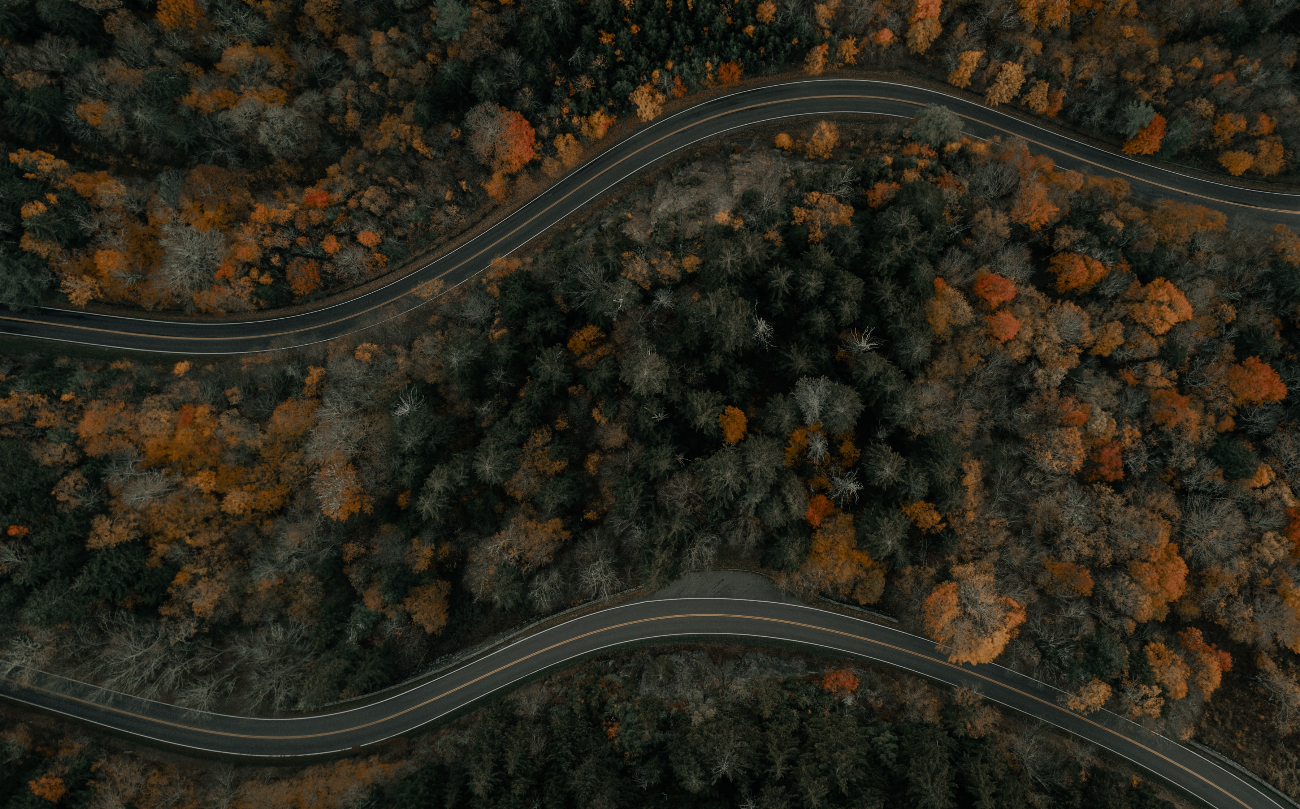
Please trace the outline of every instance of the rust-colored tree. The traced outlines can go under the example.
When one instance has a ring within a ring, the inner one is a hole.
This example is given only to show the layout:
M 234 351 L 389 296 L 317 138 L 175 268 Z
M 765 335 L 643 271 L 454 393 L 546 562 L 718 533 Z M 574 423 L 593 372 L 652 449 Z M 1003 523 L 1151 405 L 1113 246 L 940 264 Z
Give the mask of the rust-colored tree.
M 286 269 L 286 276 L 292 292 L 296 295 L 307 295 L 320 287 L 321 283 L 318 262 L 314 259 L 298 257 L 290 261 Z
M 935 291 L 935 297 L 929 300 L 925 306 L 927 321 L 936 335 L 943 339 L 947 339 L 955 327 L 967 325 L 974 319 L 974 313 L 962 293 L 940 278 L 935 278 L 933 284 Z
M 717 81 L 724 86 L 738 83 L 743 73 L 743 68 L 741 64 L 737 62 L 725 62 L 719 66 L 717 73 Z
M 1112 689 L 1108 684 L 1094 678 L 1067 698 L 1067 707 L 1077 712 L 1085 714 L 1092 713 L 1102 709 L 1111 697 Z
M 1014 299 L 1016 292 L 1016 287 L 1014 282 L 997 273 L 980 272 L 977 276 L 973 289 L 974 293 L 988 305 L 992 308 L 996 308 L 1001 304 Z
M 466 117 L 465 124 L 471 133 L 469 144 L 476 157 L 495 172 L 510 174 L 517 172 L 535 157 L 535 131 L 529 122 L 519 113 L 491 103 L 483 103 L 473 108 Z
M 1193 414 L 1190 397 L 1178 393 L 1171 388 L 1162 388 L 1152 392 L 1149 402 L 1149 412 L 1151 417 L 1158 425 L 1172 429 L 1186 422 Z
M 1123 445 L 1118 441 L 1110 441 L 1096 447 L 1089 456 L 1092 467 L 1088 476 L 1092 480 L 1111 482 L 1119 481 L 1124 478 L 1123 457 L 1122 453 Z
M 819 683 L 822 689 L 840 697 L 848 696 L 856 692 L 860 684 L 859 680 L 850 669 L 831 669 L 826 671 Z
M 960 88 L 966 88 L 970 83 L 974 73 L 984 55 L 984 51 L 974 50 L 967 50 L 959 54 L 957 67 L 950 73 L 947 80 L 952 84 Z
M 840 140 L 839 131 L 835 124 L 828 121 L 820 121 L 816 126 L 805 147 L 805 152 L 809 158 L 818 159 L 829 159 Z
M 1050 594 L 1061 597 L 1070 597 L 1089 596 L 1093 593 L 1094 583 L 1090 571 L 1082 565 L 1048 558 L 1043 564 L 1047 579 L 1045 589 Z
M 1242 362 L 1229 368 L 1227 372 L 1227 383 L 1236 404 L 1249 404 L 1254 405 L 1278 402 L 1286 397 L 1287 389 L 1277 372 L 1267 363 L 1256 357 L 1249 357 Z
M 1145 557 L 1130 561 L 1128 567 L 1130 575 L 1141 590 L 1143 597 L 1138 604 L 1133 617 L 1139 622 L 1162 620 L 1167 613 L 1168 605 L 1180 597 L 1186 589 L 1187 565 L 1179 554 L 1179 549 L 1174 543 L 1166 541 L 1149 550 Z
M 450 589 L 450 583 L 446 581 L 440 581 L 429 584 L 419 585 L 412 588 L 402 602 L 402 606 L 410 615 L 412 622 L 419 626 L 429 635 L 437 635 L 445 627 L 448 619 L 448 601 Z
M 1233 176 L 1241 176 L 1254 165 L 1254 156 L 1250 152 L 1239 150 L 1229 150 L 1221 153 L 1218 158 L 1218 162 Z
M 998 69 L 996 77 L 986 92 L 986 103 L 990 106 L 995 106 L 1012 101 L 1018 93 L 1025 80 L 1024 69 L 1020 63 L 1007 61 L 1003 63 Z
M 63 779 L 58 775 L 47 773 L 29 782 L 28 787 L 30 791 L 35 797 L 56 805 L 67 792 L 67 788 Z
M 852 225 L 853 208 L 830 195 L 812 191 L 804 195 L 803 206 L 795 206 L 792 211 L 794 223 L 806 227 L 808 231 L 808 239 L 810 243 L 821 242 L 833 228 Z
M 1014 339 L 1019 333 L 1022 323 L 1010 312 L 1003 309 L 985 318 L 988 325 L 991 338 L 1002 344 Z
M 157 7 L 156 18 L 159 24 L 165 29 L 174 30 L 192 29 L 196 27 L 202 18 L 202 12 L 194 0 L 160 0 Z
M 651 121 L 661 113 L 666 97 L 663 93 L 647 82 L 639 86 L 629 95 L 629 99 L 636 108 L 638 117 L 643 121 Z

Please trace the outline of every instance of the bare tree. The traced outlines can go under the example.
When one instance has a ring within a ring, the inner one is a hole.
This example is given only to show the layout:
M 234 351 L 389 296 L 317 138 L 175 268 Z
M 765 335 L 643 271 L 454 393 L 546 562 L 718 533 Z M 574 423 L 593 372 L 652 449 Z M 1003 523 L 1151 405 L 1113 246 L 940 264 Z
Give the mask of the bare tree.
M 706 532 L 697 533 L 693 540 L 687 547 L 682 559 L 682 566 L 684 570 L 691 571 L 707 570 L 714 563 L 718 551 L 719 539 L 716 535 Z
M 601 600 L 607 599 L 617 592 L 621 582 L 610 561 L 604 557 L 600 557 L 583 569 L 579 578 L 582 588 L 590 598 Z
M 843 509 L 847 503 L 855 502 L 862 488 L 862 484 L 857 479 L 857 470 L 852 470 L 841 476 L 832 475 L 830 479 L 831 485 L 831 498 Z
M 159 272 L 162 285 L 167 291 L 180 296 L 192 294 L 210 286 L 214 274 L 225 255 L 227 244 L 220 230 L 216 228 L 200 231 L 186 224 L 169 224 L 163 226 L 159 244 L 163 249 L 163 257 Z
M 564 580 L 557 566 L 533 576 L 528 588 L 528 598 L 536 610 L 543 613 L 549 612 L 562 601 L 564 589 Z
M 623 360 L 620 373 L 620 377 L 630 388 L 633 395 L 639 398 L 646 398 L 657 395 L 663 390 L 669 375 L 669 364 L 652 348 L 647 346 L 640 349 L 628 351 Z
M 304 666 L 309 639 L 303 627 L 276 623 L 236 637 L 231 648 L 242 674 L 239 690 L 241 698 L 252 708 L 268 707 L 274 711 L 282 711 L 294 705 L 304 673 Z
M 852 354 L 864 354 L 874 350 L 883 344 L 874 335 L 871 327 L 864 332 L 854 329 L 849 332 L 843 346 L 845 351 Z

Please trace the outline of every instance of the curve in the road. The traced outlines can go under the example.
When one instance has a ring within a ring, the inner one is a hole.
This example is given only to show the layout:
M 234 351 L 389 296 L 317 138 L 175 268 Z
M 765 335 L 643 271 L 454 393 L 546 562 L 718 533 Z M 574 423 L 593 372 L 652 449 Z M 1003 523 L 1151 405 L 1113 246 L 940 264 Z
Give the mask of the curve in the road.
M 755 598 L 653 597 L 576 618 L 530 636 L 440 677 L 363 706 L 322 714 L 282 718 L 254 718 L 197 712 L 111 692 L 46 675 L 26 684 L 11 678 L 0 679 L 0 695 L 8 700 L 190 752 L 272 759 L 318 756 L 357 750 L 405 734 L 570 661 L 616 647 L 645 642 L 719 637 L 730 643 L 772 643 L 789 644 L 886 664 L 950 685 L 974 689 L 988 699 L 1052 725 L 1122 757 L 1216 809 L 1282 809 L 1278 801 L 1229 770 L 1183 746 L 1107 711 L 1084 716 L 1063 707 L 1064 694 L 1051 686 L 997 665 L 953 665 L 929 640 L 874 623 L 796 603 Z
M 944 104 L 964 119 L 966 133 L 985 138 L 999 135 L 1020 137 L 1064 168 L 1119 176 L 1127 180 L 1138 198 L 1187 200 L 1228 213 L 1242 214 L 1265 223 L 1300 224 L 1300 195 L 1255 190 L 1188 175 L 1103 149 L 985 106 L 932 89 L 891 82 L 838 78 L 778 83 L 733 93 L 697 103 L 639 130 L 593 157 L 482 233 L 417 270 L 369 292 L 347 297 L 296 314 L 221 321 L 166 320 L 49 308 L 31 314 L 0 310 L 0 333 L 112 349 L 188 355 L 237 354 L 298 347 L 348 335 L 406 313 L 425 302 L 415 292 L 440 279 L 448 289 L 485 270 L 494 258 L 511 254 L 631 176 L 702 140 L 777 120 L 816 115 L 878 115 L 910 118 L 925 104 Z

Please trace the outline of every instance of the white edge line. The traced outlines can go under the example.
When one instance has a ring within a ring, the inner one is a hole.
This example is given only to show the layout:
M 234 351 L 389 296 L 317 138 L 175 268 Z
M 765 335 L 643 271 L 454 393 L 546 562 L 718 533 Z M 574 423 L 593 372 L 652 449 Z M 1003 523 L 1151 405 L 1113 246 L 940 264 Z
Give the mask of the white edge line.
M 766 604 L 834 616 L 855 623 L 866 624 L 910 640 L 932 642 L 928 639 L 888 626 L 847 615 L 802 604 L 772 600 L 705 596 L 684 596 L 660 599 L 651 598 L 614 606 L 562 623 L 521 639 L 473 661 L 458 669 L 377 702 L 325 714 L 283 718 L 250 717 L 204 712 L 193 712 L 210 717 L 268 722 L 299 722 L 315 718 L 336 717 L 355 711 L 369 709 L 387 702 L 429 688 L 471 666 L 478 665 L 523 643 L 536 640 L 548 633 L 597 616 L 605 616 L 626 608 L 656 603 L 671 603 L 681 601 L 715 601 Z M 959 685 L 951 680 L 945 680 L 904 665 L 897 664 L 862 652 L 858 652 L 832 645 L 779 636 L 752 633 L 676 632 L 651 635 L 603 645 L 593 649 L 575 653 L 543 668 L 554 669 L 575 659 L 592 655 L 608 649 L 648 640 L 677 637 L 710 636 L 729 636 L 775 640 L 806 646 L 833 650 L 850 656 L 868 659 L 890 667 L 904 670 L 928 679 Z M 287 759 L 330 755 L 350 751 L 352 747 L 306 754 L 265 755 L 240 753 L 181 744 L 112 726 L 106 723 L 81 718 L 64 711 L 48 708 L 17 697 L 7 697 L 28 705 L 112 730 L 174 747 L 196 750 L 201 752 L 250 758 Z M 1261 790 L 1231 770 L 1193 750 L 1110 711 L 1104 711 L 1108 716 L 1118 719 L 1144 733 L 1214 767 L 1281 809 L 1285 809 Z M 414 731 L 439 720 L 448 714 L 513 687 L 515 683 L 536 675 L 536 670 L 521 675 L 462 704 L 448 709 L 407 729 L 367 743 L 361 746 L 373 746 Z M 1059 694 L 1068 696 L 1068 692 L 998 664 L 986 664 L 1038 686 L 1045 686 Z M 1034 717 L 1075 736 L 1084 737 L 1049 719 L 1035 716 L 987 694 L 981 693 L 981 697 L 989 699 L 1014 711 Z M 1150 772 L 1156 772 L 1119 751 L 1086 739 L 1090 743 L 1096 744 Z M 133 699 L 182 711 L 189 710 L 173 705 L 123 694 Z M 1071 715 L 1075 713 L 1058 705 L 1054 705 L 1058 710 Z M 968 669 L 958 664 L 956 670 L 974 672 L 974 667 Z M 763 616 L 736 616 L 744 618 L 763 620 Z M 1014 689 L 1010 683 L 997 683 L 993 684 Z M 1139 744 L 1138 740 L 1121 736 L 1131 743 Z M 207 732 L 200 728 L 186 728 L 200 733 Z M 829 630 L 828 626 L 815 628 Z M 109 694 L 122 694 L 108 691 Z
M 736 637 L 792 643 L 802 646 L 829 650 L 851 657 L 865 659 L 930 680 L 960 686 L 961 682 L 939 678 L 908 666 L 890 662 L 863 652 L 854 651 L 830 644 L 813 642 L 775 635 L 727 632 L 671 632 L 644 636 L 607 644 L 579 652 L 517 677 L 411 727 L 365 744 L 303 754 L 248 754 L 182 744 L 119 728 L 98 721 L 80 718 L 61 710 L 48 708 L 14 697 L 8 698 L 30 705 L 38 710 L 47 711 L 173 748 L 180 748 L 219 755 L 256 759 L 302 759 L 334 755 L 350 752 L 356 747 L 372 747 L 413 732 L 437 722 L 447 715 L 488 699 L 503 691 L 512 689 L 516 683 L 537 675 L 541 670 L 561 667 L 575 660 L 634 643 L 680 637 Z M 990 700 L 1010 710 L 1048 724 L 1067 734 L 1080 738 L 1128 761 L 1158 778 L 1217 806 L 1219 802 L 1208 800 L 1200 793 L 1161 774 L 1130 756 L 1103 743 L 1096 742 L 1048 718 L 1035 715 L 988 694 L 980 693 L 981 698 Z M 1270 797 L 1229 769 L 1180 744 L 1177 749 L 1203 762 L 1239 783 L 1280 809 L 1285 809 Z M 1125 741 L 1141 746 L 1136 740 L 1121 736 Z M 747 599 L 705 599 L 715 600 L 754 601 Z M 782 602 L 759 602 L 796 606 Z M 688 598 L 662 600 L 694 600 Z M 1066 709 L 1054 706 L 1068 714 Z
M 748 94 L 776 88 L 812 84 L 854 83 L 904 88 L 908 90 L 936 95 L 953 102 L 996 115 L 1006 122 L 1023 125 L 1052 137 L 1057 137 L 1104 157 L 1122 160 L 1135 166 L 1156 170 L 1170 176 L 1217 187 L 1285 200 L 1300 199 L 1300 195 L 1247 188 L 1177 172 L 1162 165 L 1138 160 L 1121 152 L 1113 152 L 984 105 L 927 87 L 887 81 L 849 78 L 830 78 L 801 80 L 745 89 L 704 101 L 676 112 L 632 134 L 625 140 L 613 145 L 610 150 L 629 143 L 635 138 L 645 137 L 658 127 L 689 113 L 704 111 L 707 107 Z M 126 348 L 60 338 L 39 337 L 0 330 L 0 334 L 109 349 L 172 355 L 211 356 L 231 356 L 297 349 L 341 338 L 364 331 L 410 313 L 429 301 L 422 302 L 382 320 L 326 339 L 246 351 L 216 351 L 188 352 L 153 349 Z M 823 111 L 775 116 L 720 130 L 693 140 L 661 156 L 648 161 L 589 197 L 560 219 L 567 218 L 630 176 L 703 140 L 777 120 L 816 115 L 876 115 L 884 117 L 906 117 L 898 114 L 867 112 L 859 110 L 823 110 Z M 312 314 L 324 312 L 376 295 L 425 271 L 434 265 L 468 248 L 507 224 L 530 204 L 558 190 L 558 185 L 572 173 L 565 175 L 534 198 L 464 244 L 412 271 L 358 297 L 340 301 L 318 309 L 310 310 Z M 209 323 L 156 319 L 49 307 L 48 311 L 76 315 L 87 315 L 145 323 L 173 325 L 259 325 L 302 317 L 306 312 L 267 318 Z M 1044 148 L 1072 157 L 1083 158 L 1056 147 L 1043 144 Z M 1223 200 L 1228 204 L 1249 209 L 1263 207 Z M 534 241 L 535 235 L 519 247 L 502 254 L 506 256 Z M 169 339 L 151 335 L 132 335 L 152 339 Z M 921 105 L 920 103 L 898 99 L 899 103 Z M 967 116 L 961 116 L 976 123 L 990 125 Z M 1152 184 L 1149 180 L 1138 177 L 1136 182 Z M 449 288 L 455 290 L 464 280 Z M 178 340 L 193 339 L 177 335 Z M 593 157 L 598 160 L 605 152 Z

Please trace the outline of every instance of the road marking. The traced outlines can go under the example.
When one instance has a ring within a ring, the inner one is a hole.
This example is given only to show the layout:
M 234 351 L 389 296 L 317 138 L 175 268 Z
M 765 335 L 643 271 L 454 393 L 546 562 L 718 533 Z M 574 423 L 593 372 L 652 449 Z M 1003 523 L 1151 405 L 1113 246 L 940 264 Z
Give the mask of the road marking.
M 1199 773 L 1128 735 L 1024 690 L 982 674 L 974 669 L 954 664 L 942 658 L 850 632 L 799 621 L 734 613 L 683 613 L 630 620 L 601 627 L 561 640 L 505 663 L 427 699 L 383 717 L 345 728 L 317 733 L 264 735 L 236 733 L 206 729 L 152 717 L 41 687 L 24 684 L 7 676 L 0 679 L 16 687 L 45 693 L 60 699 L 90 706 L 158 726 L 169 727 L 209 736 L 266 741 L 290 741 L 330 737 L 362 730 L 391 721 L 426 707 L 493 676 L 553 650 L 602 634 L 633 626 L 663 621 L 701 619 L 730 619 L 783 625 L 839 636 L 871 646 L 880 647 L 950 669 L 1018 695 L 1125 741 L 1193 777 L 1244 807 L 1250 808 L 1244 801 Z M 310 721 L 313 717 L 277 720 L 284 722 Z M 783 639 L 795 643 L 811 643 L 791 636 Z M 862 654 L 842 649 L 847 654 Z M 406 732 L 426 723 L 418 723 Z M 635 642 L 638 638 L 620 643 Z
M 437 275 L 419 282 L 416 287 L 434 281 L 441 280 L 492 250 L 574 195 L 589 188 L 609 172 L 624 165 L 638 155 L 668 139 L 721 118 L 762 108 L 818 100 L 850 99 L 855 101 L 876 100 L 902 104 L 913 107 L 923 106 L 922 102 L 880 95 L 845 93 L 826 93 L 757 103 L 722 111 L 669 131 L 657 137 L 617 160 L 510 230 Z M 73 324 L 62 324 L 55 327 L 81 332 L 122 336 L 151 340 L 166 340 L 171 339 L 202 342 L 227 342 L 241 340 L 285 337 L 358 319 L 386 306 L 393 305 L 414 294 L 413 288 L 363 309 L 356 313 L 318 324 L 259 335 L 245 336 L 190 337 L 180 336 L 171 337 L 141 332 L 125 331 Z M 1020 137 L 1044 150 L 1068 156 L 1100 170 L 1168 191 L 1222 204 L 1274 213 L 1295 214 L 1300 212 L 1237 202 L 1181 189 L 1112 168 L 1062 148 L 1020 136 L 1010 130 L 978 119 L 971 115 L 958 113 L 963 119 L 980 124 L 1013 137 Z M 577 206 L 570 214 L 584 207 L 613 186 L 654 163 L 707 138 L 723 134 L 736 128 L 746 128 L 790 117 L 806 117 L 814 115 L 850 114 L 861 115 L 882 114 L 861 110 L 829 110 L 813 113 L 794 113 L 772 117 L 706 135 L 642 165 L 593 194 Z M 344 300 L 317 311 L 325 311 L 371 295 L 377 295 L 399 284 L 411 282 L 434 265 L 451 257 L 505 225 L 524 208 L 519 208 L 462 246 L 389 283 L 365 295 Z M 684 109 L 629 137 L 645 136 L 656 128 L 692 111 L 749 93 L 759 92 L 770 88 L 754 88 L 702 102 L 700 106 Z M 977 107 L 975 103 L 934 90 L 895 83 L 847 79 L 835 79 L 828 82 L 858 82 L 906 87 L 916 91 L 938 95 L 968 106 Z M 1057 136 L 1087 149 L 1102 151 L 1097 147 L 1078 141 L 1066 135 L 1052 132 L 1030 122 L 1017 121 L 1024 125 Z M 296 318 L 304 315 L 289 315 L 262 320 L 228 322 L 229 326 L 252 325 Z M 5 317 L 0 320 L 43 326 L 51 325 L 39 319 L 16 317 Z M 1176 173 L 1159 166 L 1151 166 L 1152 169 L 1176 176 L 1182 176 L 1193 182 L 1214 182 Z M 380 322 L 404 315 L 424 305 L 428 301 L 422 301 Z M 139 320 L 142 322 L 190 325 L 182 321 Z M 1280 196 L 1272 192 L 1263 192 L 1250 189 L 1241 189 L 1250 192 Z M 552 186 L 533 199 L 541 198 L 557 186 Z M 993 114 L 1015 120 L 1004 113 L 988 110 Z M 136 319 L 117 315 L 104 316 L 130 320 Z M 86 314 L 75 310 L 54 310 L 62 312 Z M 355 331 L 380 324 L 376 323 L 358 327 Z M 1116 159 L 1132 159 L 1119 155 L 1109 155 Z M 203 353 L 199 352 L 169 352 L 164 349 L 161 353 Z M 790 84 L 814 84 L 819 83 L 803 81 Z M 274 346 L 256 351 L 276 350 Z M 203 326 L 224 325 L 204 323 Z M 337 339 L 341 334 L 326 339 Z M 222 352 L 227 353 L 254 353 L 250 352 Z M 65 342 L 78 342 L 74 340 L 61 340 Z M 620 144 L 614 144 L 611 149 L 617 148 Z M 1130 161 L 1145 166 L 1140 161 Z M 530 243 L 535 236 L 524 242 Z M 573 171 L 582 171 L 580 166 Z M 115 346 L 99 346 L 111 348 Z

